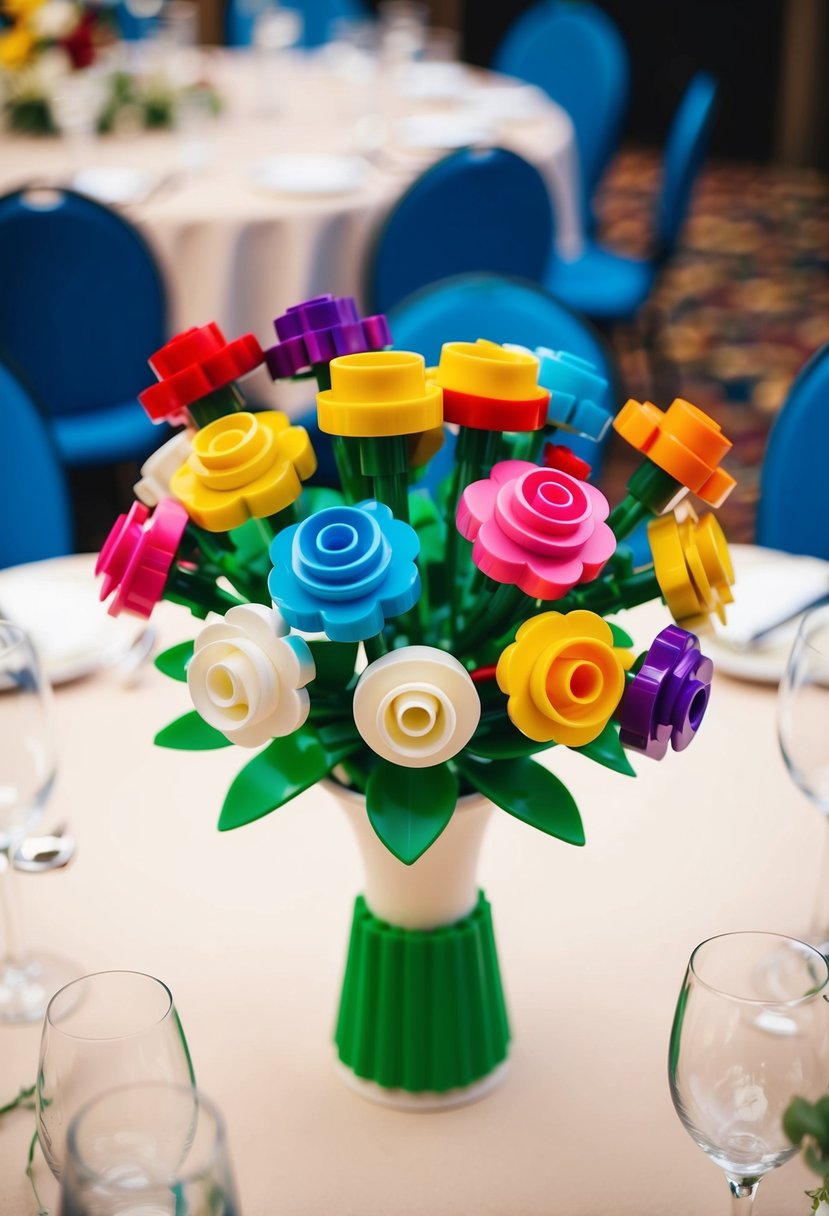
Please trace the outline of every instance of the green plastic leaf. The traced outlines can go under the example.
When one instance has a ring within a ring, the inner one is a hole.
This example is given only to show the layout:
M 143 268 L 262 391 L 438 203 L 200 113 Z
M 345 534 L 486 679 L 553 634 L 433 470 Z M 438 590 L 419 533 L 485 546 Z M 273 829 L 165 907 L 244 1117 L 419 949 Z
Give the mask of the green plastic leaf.
M 299 501 L 299 505 L 304 517 L 308 517 L 333 506 L 341 506 L 345 501 L 343 494 L 336 488 L 324 486 L 306 486 Z
M 613 722 L 609 722 L 600 735 L 588 744 L 571 749 L 608 768 L 624 775 L 635 777 L 636 773 L 632 766 L 625 750 L 619 741 L 618 728 Z
M 795 1097 L 784 1112 L 782 1121 L 784 1132 L 793 1144 L 800 1145 L 805 1137 L 813 1138 L 824 1151 L 829 1147 L 829 1110 L 825 1099 L 821 1099 L 815 1104 L 801 1097 Z
M 476 734 L 467 746 L 466 750 L 476 756 L 491 760 L 520 758 L 530 756 L 554 746 L 554 742 L 542 743 L 529 739 L 519 731 L 507 720 L 506 726 L 496 731 L 489 731 Z
M 628 649 L 632 649 L 635 643 L 628 633 L 612 621 L 606 621 L 611 630 L 613 637 L 613 646 Z
M 455 809 L 459 787 L 457 778 L 445 764 L 418 769 L 400 767 L 381 760 L 371 772 L 366 789 L 367 814 L 375 833 L 392 854 L 406 865 L 412 864 L 431 846 L 447 825 Z
M 585 842 L 584 830 L 576 803 L 564 784 L 553 774 L 530 758 L 492 761 L 481 760 L 462 753 L 454 762 L 470 784 L 502 809 L 531 826 L 568 843 L 582 846 Z
M 229 830 L 254 821 L 280 807 L 325 777 L 333 767 L 353 751 L 357 745 L 353 743 L 344 744 L 339 748 L 325 747 L 313 729 L 306 725 L 289 736 L 276 739 L 244 767 L 231 785 L 223 804 L 218 826 L 221 831 Z
M 162 747 L 181 750 L 212 750 L 231 746 L 230 741 L 221 733 L 210 725 L 195 711 L 191 711 L 169 724 L 157 733 L 154 739 L 155 744 Z
M 165 675 L 177 681 L 186 682 L 187 677 L 186 668 L 193 654 L 194 643 L 192 640 L 183 642 L 165 650 L 154 659 L 155 667 Z
M 313 684 L 318 688 L 339 692 L 347 686 L 354 674 L 358 650 L 358 643 L 343 643 L 320 640 L 313 640 L 308 643 L 316 666 L 316 674 Z M 313 701 L 313 688 L 311 694 Z

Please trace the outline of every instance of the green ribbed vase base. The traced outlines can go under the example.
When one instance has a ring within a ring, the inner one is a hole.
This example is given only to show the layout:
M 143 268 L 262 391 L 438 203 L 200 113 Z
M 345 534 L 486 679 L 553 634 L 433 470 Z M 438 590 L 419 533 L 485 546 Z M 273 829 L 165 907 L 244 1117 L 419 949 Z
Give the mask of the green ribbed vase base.
M 492 1087 L 480 1084 L 505 1062 L 510 1036 L 488 900 L 481 892 L 475 910 L 458 922 L 429 931 L 401 929 L 373 916 L 361 895 L 356 899 L 335 1039 L 339 1059 L 353 1077 L 391 1091 L 449 1099 L 435 1102 L 439 1106 L 467 1100 L 458 1091 L 474 1086 L 482 1094 Z

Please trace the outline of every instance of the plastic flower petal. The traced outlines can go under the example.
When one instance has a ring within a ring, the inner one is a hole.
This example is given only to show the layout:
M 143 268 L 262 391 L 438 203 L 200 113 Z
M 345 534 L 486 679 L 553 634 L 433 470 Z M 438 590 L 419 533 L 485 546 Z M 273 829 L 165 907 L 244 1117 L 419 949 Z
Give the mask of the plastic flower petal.
M 546 424 L 599 441 L 610 426 L 612 415 L 605 405 L 609 392 L 608 381 L 591 361 L 565 351 L 556 351 L 540 345 L 533 350 L 517 345 L 505 344 L 506 349 L 532 354 L 539 360 L 538 380 L 540 385 L 551 392 Z
M 360 641 L 379 633 L 387 620 L 409 610 L 417 601 L 420 593 L 420 577 L 415 561 L 420 549 L 415 529 L 394 518 L 389 507 L 371 500 L 352 506 L 336 506 L 319 511 L 300 524 L 286 528 L 275 537 L 271 547 L 272 570 L 268 584 L 272 599 L 290 625 L 304 631 L 324 631 L 333 641 Z
M 140 468 L 141 477 L 134 487 L 134 492 L 137 498 L 148 506 L 153 507 L 162 499 L 171 496 L 170 481 L 173 475 L 189 456 L 194 432 L 189 430 L 178 433 L 152 453 Z
M 318 425 L 321 431 L 335 435 L 367 438 L 400 435 L 411 436 L 443 425 L 442 390 L 426 378 L 425 363 L 422 355 L 405 351 L 378 351 L 343 356 L 333 359 L 330 364 L 331 388 L 317 394 Z
M 109 614 L 115 616 L 124 611 L 148 618 L 156 604 L 161 598 L 182 536 L 188 521 L 188 516 L 182 505 L 167 497 L 159 503 L 151 517 L 150 509 L 141 502 L 134 503 L 127 514 L 119 516 L 109 534 L 97 559 L 95 573 L 104 575 L 99 599 L 104 600 L 116 592 L 108 608 Z
M 224 617 L 212 617 L 196 637 L 193 657 L 187 667 L 187 681 L 193 704 L 202 718 L 234 743 L 244 747 L 258 747 L 271 739 L 293 733 L 306 721 L 311 704 L 305 686 L 315 677 L 315 666 L 309 647 L 303 639 L 289 635 L 288 626 L 275 610 L 262 605 L 250 604 L 232 607 Z
M 426 373 L 443 388 L 445 421 L 479 430 L 531 431 L 540 429 L 546 422 L 550 393 L 536 382 L 540 365 L 534 355 L 525 349 L 510 348 L 482 339 L 475 342 L 451 342 L 443 345 L 438 367 Z
M 713 515 L 707 514 L 698 520 L 694 512 L 689 510 L 681 521 L 674 515 L 667 515 L 648 524 L 648 540 L 653 557 L 654 571 L 663 597 L 675 621 L 692 628 L 708 627 L 710 615 L 715 612 L 721 622 L 725 623 L 725 605 L 734 601 L 731 588 L 734 582 L 734 573 L 728 546 L 720 525 Z
M 265 356 L 258 341 L 252 333 L 230 341 L 226 340 L 218 324 L 211 324 L 192 328 L 177 335 L 151 356 L 149 363 L 159 382 L 138 394 L 139 400 L 153 422 L 167 421 L 175 425 L 189 422 L 188 407 L 217 390 L 226 387 L 261 364 Z
M 256 413 L 240 412 L 220 417 L 194 434 L 191 454 L 171 478 L 171 491 L 186 507 L 193 521 L 209 531 L 228 531 L 243 524 L 249 517 L 260 518 L 275 514 L 295 501 L 302 489 L 301 481 L 312 475 L 316 468 L 316 459 L 305 428 L 290 425 L 288 418 L 278 410 Z
M 427 646 L 411 646 L 398 649 L 374 661 L 362 673 L 353 695 L 354 719 L 361 736 L 375 753 L 397 765 L 416 768 L 434 766 L 457 755 L 472 737 L 479 721 L 481 709 L 478 693 L 466 669 L 449 653 Z
M 489 478 L 475 482 L 464 490 L 457 511 L 457 528 L 466 539 L 473 541 L 472 560 L 478 568 L 497 582 L 516 585 L 529 596 L 546 600 L 557 600 L 577 584 L 595 579 L 614 552 L 617 543 L 609 527 L 604 522 L 610 512 L 606 498 L 597 488 L 562 471 L 516 460 L 500 462 L 493 467 Z
M 614 418 L 613 427 L 625 440 L 657 466 L 709 505 L 718 507 L 725 501 L 736 483 L 732 477 L 718 466 L 733 444 L 723 434 L 720 426 L 701 410 L 683 399 L 676 399 L 664 413 L 652 403 L 629 400 Z
M 392 344 L 387 318 L 382 314 L 360 318 L 354 297 L 336 297 L 326 294 L 290 307 L 273 321 L 279 343 L 264 352 L 267 366 L 273 380 L 290 377 L 341 355 L 380 350 Z
M 514 642 L 504 650 L 497 664 L 496 676 L 499 687 L 508 697 L 507 712 L 514 725 L 528 737 L 540 742 L 554 742 L 573 747 L 583 746 L 598 737 L 615 711 L 624 691 L 625 681 L 623 658 L 614 648 L 611 627 L 600 617 L 589 611 L 576 611 L 565 614 L 550 611 L 530 619 L 519 628 Z
M 673 624 L 662 630 L 651 644 L 642 667 L 625 690 L 618 713 L 621 744 L 662 760 L 670 743 L 674 750 L 682 751 L 692 742 L 701 723 L 708 705 L 713 667 L 711 660 L 701 654 L 697 636 Z

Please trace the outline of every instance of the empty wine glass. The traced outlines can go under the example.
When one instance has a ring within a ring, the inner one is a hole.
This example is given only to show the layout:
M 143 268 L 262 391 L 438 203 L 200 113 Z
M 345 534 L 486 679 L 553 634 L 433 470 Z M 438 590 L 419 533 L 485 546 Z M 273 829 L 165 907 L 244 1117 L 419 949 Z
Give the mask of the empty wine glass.
M 215 1105 L 192 1087 L 157 1084 L 139 1084 L 116 1088 L 102 1093 L 83 1108 L 72 1121 L 67 1140 L 66 1166 L 62 1183 L 60 1216 L 137 1216 L 239 1216 L 223 1123 Z
M 0 1020 L 16 1022 L 41 1019 L 52 994 L 79 971 L 72 963 L 54 956 L 32 953 L 25 944 L 22 932 L 12 860 L 13 851 L 41 819 L 53 785 L 57 768 L 51 689 L 43 674 L 31 640 L 21 627 L 0 619 L 0 895 L 5 921 L 5 953 L 0 966 Z
M 749 1216 L 760 1178 L 796 1154 L 782 1127 L 782 1114 L 795 1096 L 813 1099 L 825 1093 L 829 1082 L 829 1011 L 826 994 L 829 983 L 829 964 L 820 952 L 808 944 L 771 933 L 747 932 L 722 935 L 706 940 L 693 951 L 680 992 L 670 1039 L 669 1078 L 674 1107 L 690 1136 L 725 1173 L 731 1191 L 734 1216 Z
M 778 733 L 781 750 L 790 774 L 799 788 L 823 813 L 829 825 L 829 605 L 807 613 L 801 621 L 778 692 Z M 811 923 L 804 936 L 825 952 L 829 952 L 829 826 L 824 835 L 822 866 Z
M 194 1085 L 194 1078 L 189 1052 L 170 989 L 158 979 L 136 971 L 108 971 L 85 976 L 64 987 L 49 1003 L 43 1027 L 35 1098 L 38 1136 L 45 1159 L 55 1177 L 60 1178 L 65 1158 L 66 1134 L 70 1121 L 82 1106 L 103 1091 L 119 1084 L 154 1082 Z

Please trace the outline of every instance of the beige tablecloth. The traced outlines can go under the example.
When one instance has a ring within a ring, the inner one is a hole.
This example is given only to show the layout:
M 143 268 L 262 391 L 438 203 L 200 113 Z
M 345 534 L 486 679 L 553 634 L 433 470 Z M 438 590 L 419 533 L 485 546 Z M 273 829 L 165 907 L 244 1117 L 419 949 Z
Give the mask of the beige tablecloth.
M 62 761 L 49 819 L 69 818 L 80 840 L 77 861 L 64 873 L 20 879 L 31 941 L 78 958 L 85 969 L 136 968 L 162 977 L 174 991 L 200 1083 L 226 1114 L 244 1216 L 694 1216 L 729 1210 L 725 1179 L 684 1132 L 670 1102 L 666 1067 L 667 1043 L 677 992 L 691 948 L 709 935 L 742 928 L 801 933 L 809 913 L 825 825 L 788 780 L 776 743 L 774 690 L 717 676 L 707 720 L 692 748 L 659 764 L 640 758 L 635 782 L 557 748 L 554 765 L 580 803 L 589 842 L 580 851 L 543 836 L 504 814 L 495 814 L 482 850 L 481 880 L 490 898 L 514 1038 L 506 1080 L 478 1104 L 438 1114 L 397 1113 L 351 1094 L 336 1074 L 331 1039 L 354 896 L 362 883 L 357 852 L 341 809 L 317 788 L 259 822 L 223 835 L 215 827 L 224 791 L 245 757 L 236 749 L 186 754 L 153 748 L 152 733 L 190 707 L 185 689 L 148 668 L 139 686 L 127 690 L 108 672 L 57 689 Z M 18 1216 L 34 1211 L 22 1171 L 33 1117 L 21 1111 L 0 1121 L 0 1213 Z M 0 1100 L 35 1078 L 39 1030 L 0 1026 Z M 760 1187 L 757 1215 L 806 1216 L 808 1176 L 797 1161 L 773 1173 Z M 666 621 L 666 611 L 651 604 L 624 621 L 643 646 Z M 193 635 L 190 616 L 164 604 L 157 614 L 167 644 Z M 42 1164 L 38 1172 L 47 1193 L 53 1185 Z
M 288 60 L 279 92 L 280 112 L 262 116 L 260 67 L 253 52 L 224 52 L 207 56 L 203 72 L 217 84 L 227 105 L 202 150 L 210 162 L 198 172 L 184 170 L 181 159 L 193 153 L 193 139 L 172 132 L 100 140 L 88 156 L 95 166 L 132 166 L 151 172 L 162 185 L 144 201 L 124 207 L 157 253 L 169 287 L 173 330 L 216 320 L 230 336 L 252 331 L 268 346 L 275 341 L 271 320 L 290 305 L 325 291 L 362 296 L 365 257 L 375 231 L 403 190 L 427 164 L 444 154 L 437 150 L 402 148 L 396 136 L 399 121 L 416 113 L 453 117 L 468 101 L 429 103 L 406 96 L 392 78 L 382 79 L 373 93 L 335 73 L 324 56 Z M 554 206 L 557 244 L 564 255 L 577 253 L 582 235 L 579 208 L 579 170 L 572 123 L 562 108 L 542 97 L 534 116 L 518 120 L 488 120 L 492 140 L 526 155 L 545 175 Z M 382 116 L 387 138 L 383 150 L 375 150 L 365 186 L 350 193 L 314 196 L 269 193 L 255 185 L 250 174 L 255 161 L 275 153 L 361 153 L 360 121 L 368 108 Z M 0 144 L 0 190 L 7 190 L 33 179 L 64 181 L 72 168 L 71 151 L 61 139 L 27 139 L 5 136 Z M 275 389 L 263 371 L 249 382 L 258 395 L 287 407 L 299 395 L 291 388 Z M 469 70 L 472 87 L 505 85 L 506 78 Z

